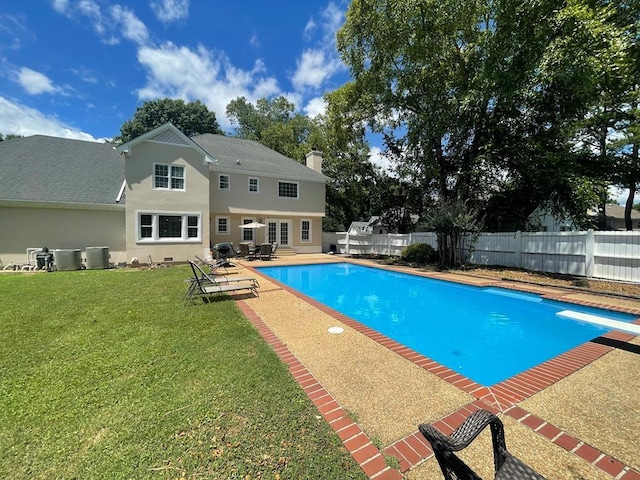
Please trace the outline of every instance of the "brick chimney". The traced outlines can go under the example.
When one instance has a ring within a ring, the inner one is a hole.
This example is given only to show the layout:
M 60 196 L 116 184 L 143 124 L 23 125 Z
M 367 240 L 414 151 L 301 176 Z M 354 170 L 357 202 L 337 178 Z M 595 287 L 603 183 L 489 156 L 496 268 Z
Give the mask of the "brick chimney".
M 313 150 L 306 154 L 306 166 L 322 174 L 322 162 L 323 160 L 321 151 Z

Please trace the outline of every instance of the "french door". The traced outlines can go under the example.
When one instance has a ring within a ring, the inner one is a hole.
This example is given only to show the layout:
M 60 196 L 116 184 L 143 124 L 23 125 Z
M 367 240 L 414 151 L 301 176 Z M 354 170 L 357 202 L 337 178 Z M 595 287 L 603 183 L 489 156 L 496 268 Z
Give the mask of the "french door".
M 281 220 L 269 219 L 267 222 L 267 242 L 272 243 L 277 242 L 280 246 L 291 247 L 291 240 L 292 220 Z

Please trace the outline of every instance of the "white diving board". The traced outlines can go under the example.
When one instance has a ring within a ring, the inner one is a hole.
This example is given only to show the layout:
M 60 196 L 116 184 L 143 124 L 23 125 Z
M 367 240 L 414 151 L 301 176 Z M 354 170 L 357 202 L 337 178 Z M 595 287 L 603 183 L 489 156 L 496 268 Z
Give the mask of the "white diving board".
M 520 292 L 511 290 L 503 289 L 492 287 L 483 288 L 483 292 L 508 297 L 515 298 L 526 301 L 537 302 L 542 302 L 542 298 L 539 294 L 524 292 Z
M 579 321 L 593 324 L 613 330 L 617 330 L 637 336 L 640 336 L 640 325 L 614 320 L 599 316 L 585 313 L 568 310 L 564 310 L 556 313 L 557 316 L 563 317 Z

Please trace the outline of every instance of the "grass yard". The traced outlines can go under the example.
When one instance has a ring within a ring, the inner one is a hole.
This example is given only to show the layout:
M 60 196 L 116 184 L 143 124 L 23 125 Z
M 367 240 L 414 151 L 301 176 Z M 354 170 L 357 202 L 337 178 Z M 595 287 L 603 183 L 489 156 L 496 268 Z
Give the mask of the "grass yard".
M 366 479 L 337 437 L 276 356 L 230 300 L 184 306 L 182 300 L 189 271 L 184 266 L 153 270 L 128 269 L 0 275 L 0 335 L 2 339 L 0 366 L 0 478 L 83 479 L 99 478 L 326 479 Z

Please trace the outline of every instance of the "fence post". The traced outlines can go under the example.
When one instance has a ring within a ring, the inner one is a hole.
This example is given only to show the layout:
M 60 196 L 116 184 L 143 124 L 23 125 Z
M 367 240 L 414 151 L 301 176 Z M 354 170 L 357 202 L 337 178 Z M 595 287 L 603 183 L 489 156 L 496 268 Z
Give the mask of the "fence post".
M 515 250 L 514 255 L 515 253 L 515 263 L 517 268 L 522 268 L 522 243 L 523 241 L 522 236 L 522 232 L 518 230 L 516 233 Z
M 595 261 L 594 257 L 595 249 L 595 237 L 593 229 L 589 229 L 586 236 L 585 241 L 585 271 L 586 277 L 592 278 L 594 274 L 594 269 Z

